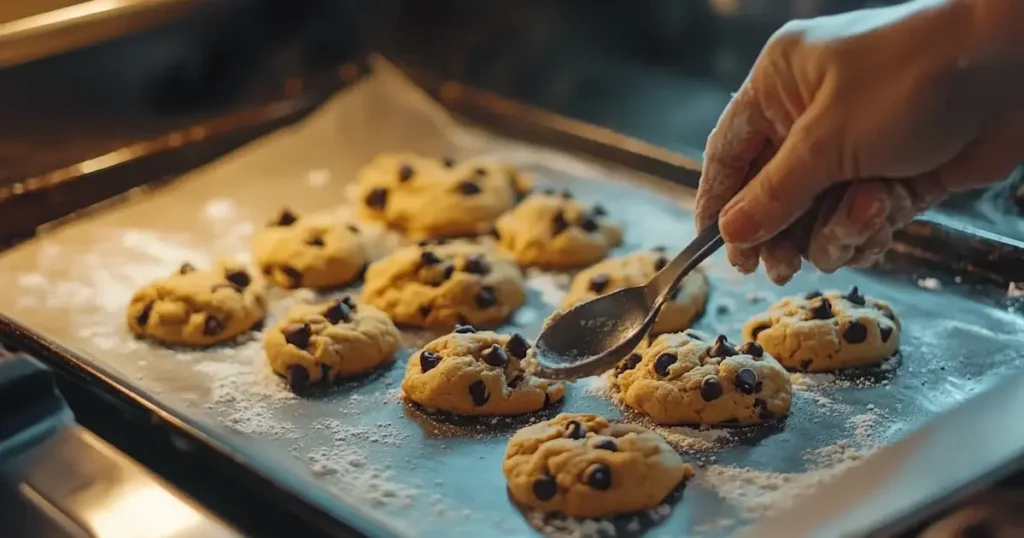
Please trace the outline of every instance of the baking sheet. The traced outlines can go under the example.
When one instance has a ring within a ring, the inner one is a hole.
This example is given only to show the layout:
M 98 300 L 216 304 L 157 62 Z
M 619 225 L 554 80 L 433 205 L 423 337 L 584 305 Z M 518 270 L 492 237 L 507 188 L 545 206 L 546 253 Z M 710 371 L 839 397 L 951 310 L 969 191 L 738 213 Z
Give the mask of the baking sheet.
M 377 61 L 372 75 L 333 99 L 307 119 L 164 186 L 140 191 L 46 232 L 0 255 L 0 286 L 15 292 L 0 295 L 0 312 L 119 373 L 181 414 L 201 421 L 245 457 L 307 487 L 341 518 L 352 505 L 401 536 L 631 536 L 725 536 L 757 517 L 783 508 L 883 445 L 1012 371 L 1024 369 L 1024 319 L 949 283 L 916 276 L 843 271 L 831 276 L 803 273 L 785 288 L 775 288 L 761 273 L 744 279 L 733 273 L 720 255 L 706 262 L 713 288 L 707 313 L 696 327 L 738 339 L 742 322 L 780 296 L 816 288 L 859 286 L 864 292 L 889 301 L 905 322 L 901 360 L 866 377 L 840 378 L 830 375 L 794 375 L 796 392 L 791 416 L 783 423 L 747 430 L 670 428 L 660 430 L 700 470 L 679 498 L 645 514 L 611 521 L 580 521 L 521 512 L 508 500 L 500 467 L 505 444 L 514 429 L 557 412 L 601 412 L 613 418 L 622 414 L 600 377 L 571 384 L 563 405 L 547 413 L 525 418 L 462 422 L 430 418 L 401 402 L 399 385 L 409 349 L 431 337 L 426 332 L 406 332 L 407 347 L 392 369 L 303 399 L 290 394 L 263 362 L 260 333 L 234 344 L 203 351 L 170 350 L 132 338 L 123 324 L 123 310 L 136 287 L 174 270 L 183 260 L 205 266 L 224 256 L 246 259 L 251 233 L 284 204 L 301 212 L 347 204 L 355 171 L 379 152 L 401 150 L 459 157 L 479 155 L 510 160 L 536 175 L 540 184 L 572 188 L 583 201 L 601 201 L 626 226 L 625 244 L 616 254 L 650 246 L 682 247 L 692 236 L 691 191 L 631 172 L 499 138 L 457 123 L 388 65 Z M 532 271 L 528 272 L 529 300 L 508 328 L 535 337 L 543 318 L 561 301 L 570 275 Z M 272 292 L 269 327 L 293 304 L 322 299 L 308 290 Z M 398 239 L 382 231 L 378 244 L 384 251 Z

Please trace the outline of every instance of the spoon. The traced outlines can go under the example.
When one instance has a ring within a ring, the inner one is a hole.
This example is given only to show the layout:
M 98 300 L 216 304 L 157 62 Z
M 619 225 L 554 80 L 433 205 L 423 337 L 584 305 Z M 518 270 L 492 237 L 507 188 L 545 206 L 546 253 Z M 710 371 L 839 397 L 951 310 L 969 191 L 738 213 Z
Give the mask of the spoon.
M 609 369 L 633 351 L 652 327 L 666 300 L 687 274 L 724 244 L 716 221 L 700 232 L 695 239 L 645 285 L 622 289 L 575 306 L 544 328 L 536 343 L 535 351 L 538 367 L 535 374 L 543 379 L 570 380 L 599 374 Z

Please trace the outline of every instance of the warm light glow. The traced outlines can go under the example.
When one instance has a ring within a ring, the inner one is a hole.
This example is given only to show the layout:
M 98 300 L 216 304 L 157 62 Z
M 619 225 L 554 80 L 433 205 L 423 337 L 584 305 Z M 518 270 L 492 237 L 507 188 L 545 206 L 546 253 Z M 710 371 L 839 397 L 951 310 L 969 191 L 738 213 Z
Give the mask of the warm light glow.
M 107 495 L 99 495 L 99 504 L 87 508 L 85 515 L 87 523 L 95 535 L 107 538 L 137 538 L 143 536 L 154 538 L 164 538 L 174 536 L 194 526 L 198 528 L 203 524 L 204 518 L 192 508 L 167 491 L 152 483 L 130 482 Z

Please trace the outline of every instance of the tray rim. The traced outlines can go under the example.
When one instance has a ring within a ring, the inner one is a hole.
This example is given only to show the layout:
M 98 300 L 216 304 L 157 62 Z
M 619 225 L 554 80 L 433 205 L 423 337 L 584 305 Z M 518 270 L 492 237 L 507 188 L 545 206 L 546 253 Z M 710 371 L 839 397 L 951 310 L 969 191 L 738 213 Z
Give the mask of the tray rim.
M 331 512 L 338 511 L 311 497 L 309 492 L 276 479 L 250 459 L 232 449 L 198 421 L 178 414 L 153 396 L 80 354 L 27 328 L 0 312 L 0 335 L 11 338 L 51 366 L 57 366 L 88 388 L 116 396 L 121 404 L 133 410 L 146 412 L 169 429 L 207 450 L 209 454 L 262 482 L 263 490 L 288 501 L 292 508 L 307 512 L 319 526 L 338 533 L 363 535 L 349 523 L 371 530 L 373 536 L 401 536 L 392 529 L 374 522 L 358 509 L 341 500 L 335 500 L 331 506 L 344 506 L 347 513 L 342 520 Z M 494 93 L 435 77 L 411 68 L 404 68 L 414 81 L 455 115 L 476 125 L 489 120 L 505 120 L 507 129 L 495 128 L 494 132 L 515 138 L 516 120 L 527 134 L 545 132 L 557 142 L 576 144 L 569 148 L 594 158 L 653 175 L 661 179 L 693 188 L 699 178 L 700 162 L 614 131 L 511 100 Z M 172 152 L 177 148 L 209 142 L 214 135 L 233 133 L 232 126 L 251 127 L 273 122 L 284 122 L 279 128 L 299 120 L 346 85 L 339 82 L 328 91 L 263 106 L 209 122 L 213 127 L 198 126 L 139 143 L 73 166 L 30 179 L 49 178 L 18 195 L 57 187 L 65 183 L 102 179 L 101 172 L 153 154 Z M 908 238 L 926 237 L 940 240 L 953 238 L 983 246 L 985 252 L 1009 255 L 1019 263 L 1024 263 L 1024 243 L 964 225 L 952 225 L 923 217 L 901 235 Z M 352 83 L 369 72 L 365 64 L 345 64 L 338 76 L 346 83 Z M 587 149 L 611 149 L 613 155 L 626 156 L 628 164 L 592 155 Z M 144 185 L 161 178 L 150 178 Z M 0 202 L 4 201 L 4 192 L 0 192 Z

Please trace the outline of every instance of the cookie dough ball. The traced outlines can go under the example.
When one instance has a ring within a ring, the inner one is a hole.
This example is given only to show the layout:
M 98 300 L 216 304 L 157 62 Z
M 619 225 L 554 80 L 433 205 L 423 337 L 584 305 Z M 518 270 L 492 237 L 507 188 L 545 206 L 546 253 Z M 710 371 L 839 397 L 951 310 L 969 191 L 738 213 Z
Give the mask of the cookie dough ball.
M 609 250 L 622 243 L 622 231 L 620 227 L 606 218 L 606 210 L 601 206 L 586 207 L 574 200 L 569 192 L 556 193 L 550 190 L 529 195 L 519 206 L 498 218 L 497 231 L 501 248 L 510 253 L 520 265 L 553 268 L 568 268 L 584 266 L 601 260 L 608 254 Z
M 525 302 L 525 288 L 521 271 L 512 261 L 487 246 L 464 242 L 444 242 L 405 247 L 372 264 L 366 274 L 363 295 L 364 301 L 386 311 L 397 324 L 431 328 L 450 329 L 459 324 L 468 324 L 483 327 L 495 326 L 504 321 Z
M 361 170 L 358 176 L 358 197 L 361 215 L 365 218 L 380 221 L 415 238 L 459 237 L 487 233 L 492 230 L 497 217 L 513 206 L 529 189 L 529 181 L 513 167 L 505 164 L 474 159 L 463 161 L 422 157 L 412 154 L 381 154 Z
M 661 335 L 621 362 L 613 372 L 624 402 L 631 407 L 650 416 L 657 423 L 667 425 L 705 425 L 726 424 L 751 425 L 786 415 L 791 407 L 792 391 L 789 376 L 785 369 L 756 343 L 751 342 L 735 347 L 723 335 L 713 339 L 695 331 Z
M 323 289 L 347 285 L 361 275 L 367 263 L 367 250 L 361 231 L 357 226 L 345 222 L 333 213 L 325 212 L 300 216 L 285 209 L 264 228 L 255 234 L 252 245 L 254 259 L 265 275 L 278 286 L 290 289 L 306 287 Z
M 127 324 L 132 333 L 166 344 L 203 347 L 227 341 L 249 330 L 265 317 L 266 305 L 262 284 L 255 281 L 241 265 L 223 263 L 210 270 L 199 270 L 187 262 L 171 276 L 153 281 L 135 292 L 127 309 Z
M 339 379 L 361 375 L 392 362 L 399 347 L 399 332 L 386 314 L 370 305 L 358 304 L 348 296 L 334 301 L 312 305 L 295 306 L 278 325 L 268 332 L 264 344 L 266 357 L 273 371 L 287 379 L 292 390 L 298 392 L 317 382 L 329 383 Z
M 603 517 L 651 509 L 657 506 L 684 481 L 693 475 L 693 471 L 661 436 L 642 427 L 609 422 L 596 414 L 560 414 L 554 419 L 529 426 L 517 432 L 509 442 L 503 463 L 503 471 L 513 498 L 522 504 L 548 512 L 555 512 L 577 517 Z
M 454 332 L 429 343 L 410 357 L 406 373 L 402 383 L 402 390 L 408 399 L 431 411 L 442 411 L 460 415 L 519 415 L 539 410 L 562 399 L 565 387 L 564 383 L 537 378 L 530 373 L 535 360 L 530 343 L 518 334 L 507 336 L 488 331 L 480 332 L 469 326 L 458 326 Z
M 809 372 L 833 371 L 840 369 L 876 365 L 895 354 L 899 346 L 901 326 L 892 309 L 882 301 L 862 295 L 856 286 L 845 293 L 834 291 L 824 293 L 813 291 L 801 296 L 788 297 L 771 306 L 766 312 L 751 319 L 744 326 L 744 338 L 756 341 L 768 352 L 777 358 L 788 369 Z
M 580 272 L 573 280 L 563 304 L 563 309 L 567 310 L 575 305 L 624 288 L 644 285 L 669 262 L 662 249 L 654 249 L 607 260 L 598 263 Z M 689 327 L 696 317 L 703 312 L 708 298 L 708 281 L 704 273 L 698 269 L 688 275 L 665 304 L 652 330 L 652 334 L 681 331 Z

